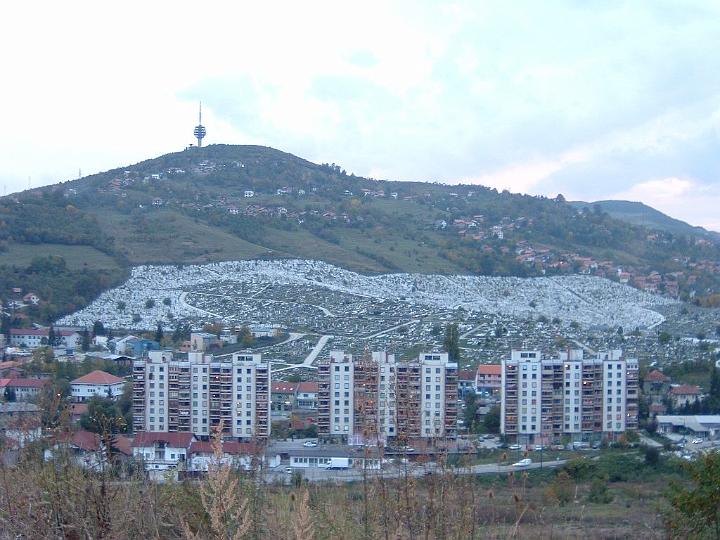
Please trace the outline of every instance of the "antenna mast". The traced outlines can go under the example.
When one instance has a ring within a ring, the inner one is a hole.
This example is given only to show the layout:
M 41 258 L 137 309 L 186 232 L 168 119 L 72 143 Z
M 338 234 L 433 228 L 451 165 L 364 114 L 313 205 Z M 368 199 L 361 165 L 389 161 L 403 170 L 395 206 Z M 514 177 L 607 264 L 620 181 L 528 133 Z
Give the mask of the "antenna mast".
M 194 129 L 194 135 L 197 140 L 197 147 L 202 147 L 202 140 L 206 134 L 206 128 L 202 124 L 202 105 L 200 101 L 199 106 L 199 121 L 198 125 Z

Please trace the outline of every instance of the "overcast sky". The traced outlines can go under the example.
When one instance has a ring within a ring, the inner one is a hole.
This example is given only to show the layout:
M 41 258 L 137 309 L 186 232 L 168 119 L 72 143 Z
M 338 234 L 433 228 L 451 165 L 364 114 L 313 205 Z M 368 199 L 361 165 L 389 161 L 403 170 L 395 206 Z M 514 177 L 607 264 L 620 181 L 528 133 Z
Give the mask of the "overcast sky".
M 0 98 L 5 108 L 0 136 L 0 187 L 5 193 L 60 181 L 120 166 L 184 148 L 191 141 L 200 98 L 208 134 L 204 143 L 263 144 L 318 162 L 336 162 L 354 174 L 390 179 L 480 183 L 511 191 L 587 200 L 614 198 L 640 200 L 689 223 L 720 230 L 720 1 L 483 1 L 462 2 L 157 2 L 14 2 L 4 7 L 0 27 L 3 79 Z

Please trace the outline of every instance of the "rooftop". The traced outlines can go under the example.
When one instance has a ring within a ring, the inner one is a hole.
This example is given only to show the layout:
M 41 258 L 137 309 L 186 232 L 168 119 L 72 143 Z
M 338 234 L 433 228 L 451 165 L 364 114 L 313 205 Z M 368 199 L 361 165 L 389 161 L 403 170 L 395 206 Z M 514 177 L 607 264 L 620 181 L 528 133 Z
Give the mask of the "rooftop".
M 87 374 L 72 381 L 71 384 L 103 385 L 113 385 L 123 383 L 124 379 L 100 370 L 96 370 Z

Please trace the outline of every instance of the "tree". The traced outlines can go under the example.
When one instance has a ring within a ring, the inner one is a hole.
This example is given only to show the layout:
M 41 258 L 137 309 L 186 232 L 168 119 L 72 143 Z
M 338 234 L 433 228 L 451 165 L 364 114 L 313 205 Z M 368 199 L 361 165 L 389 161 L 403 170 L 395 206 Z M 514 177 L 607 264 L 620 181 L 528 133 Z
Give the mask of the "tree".
M 685 483 L 671 485 L 670 491 L 667 496 L 671 509 L 667 517 L 666 524 L 673 538 L 709 538 L 720 539 L 720 491 L 718 487 L 718 478 L 720 478 L 720 453 L 709 453 L 700 457 L 694 462 L 686 464 L 690 479 L 689 485 Z
M 152 309 L 155 305 L 155 301 L 152 299 L 147 299 L 145 303 L 145 308 L 148 309 Z
M 108 432 L 113 434 L 125 431 L 127 427 L 123 415 L 117 410 L 116 403 L 111 399 L 103 397 L 93 396 L 88 403 L 88 412 L 82 415 L 80 422 L 82 428 L 86 430 L 101 434 Z
M 48 346 L 53 347 L 57 346 L 58 344 L 58 338 L 56 335 L 53 324 L 52 326 L 51 324 L 48 331 Z
M 476 432 L 477 424 L 477 416 L 478 406 L 475 392 L 470 391 L 465 394 L 464 401 L 465 406 L 464 413 L 464 419 L 463 417 L 464 424 L 470 433 Z
M 458 325 L 455 323 L 451 323 L 446 327 L 445 332 L 444 343 L 443 341 L 444 350 L 448 353 L 450 361 L 456 362 L 460 359 L 459 334 Z
M 6 387 L 4 393 L 4 400 L 7 402 L 15 402 L 17 398 L 15 389 L 11 387 Z
M 83 352 L 87 352 L 89 350 L 91 342 L 89 332 L 87 328 L 85 328 L 82 333 L 82 337 L 81 348 Z
M 171 299 L 166 297 L 166 298 L 163 299 L 163 304 L 168 307 L 171 306 Z
M 238 340 L 243 346 L 247 347 L 252 345 L 255 341 L 253 336 L 250 330 L 247 326 L 243 326 L 240 330 L 238 334 Z
M 126 306 L 126 303 L 122 301 L 119 301 L 117 304 L 117 310 L 121 312 L 125 310 Z
M 155 335 L 155 340 L 159 343 L 161 342 L 164 336 L 162 322 L 158 320 Z
M 92 333 L 93 337 L 100 336 L 102 336 L 106 334 L 106 330 L 102 322 L 98 320 L 93 323 Z
M 490 410 L 486 414 L 483 420 L 483 428 L 486 433 L 500 433 L 500 419 L 501 411 L 500 406 L 497 405 L 490 408 Z
M 607 482 L 606 480 L 597 477 L 592 480 L 590 491 L 588 495 L 588 501 L 599 504 L 609 504 L 614 499 L 613 495 L 609 492 Z

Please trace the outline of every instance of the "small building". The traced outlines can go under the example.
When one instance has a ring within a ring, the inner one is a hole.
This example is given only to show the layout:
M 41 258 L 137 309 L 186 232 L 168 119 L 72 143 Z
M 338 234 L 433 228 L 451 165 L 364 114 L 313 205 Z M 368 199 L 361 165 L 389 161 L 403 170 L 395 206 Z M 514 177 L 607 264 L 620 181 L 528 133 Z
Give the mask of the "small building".
M 251 198 L 255 196 L 255 192 L 252 190 L 245 190 L 244 193 L 244 198 Z
M 476 373 L 474 370 L 459 370 L 457 378 L 458 390 L 458 397 L 462 399 L 468 393 L 474 390 L 475 387 Z
M 51 446 L 44 451 L 44 461 L 50 461 L 63 452 L 68 452 L 70 460 L 83 469 L 95 471 L 101 471 L 107 465 L 109 460 L 125 460 L 132 455 L 131 442 L 127 437 L 120 435 L 114 435 L 110 444 L 111 452 L 107 451 L 106 445 L 98 434 L 88 431 L 80 430 L 78 431 L 61 433 L 53 438 Z
M 190 352 L 206 352 L 215 349 L 222 348 L 223 345 L 223 341 L 215 335 L 207 332 L 195 332 L 191 333 L 190 346 Z
M 71 382 L 71 395 L 73 400 L 77 402 L 84 402 L 95 396 L 106 398 L 117 399 L 122 395 L 125 383 L 124 379 L 100 370 L 95 370 Z
M 644 394 L 650 397 L 654 401 L 660 401 L 667 394 L 670 389 L 670 385 L 671 379 L 660 371 L 656 369 L 651 371 L 645 376 L 642 389 Z
M 279 336 L 281 332 L 279 328 L 271 326 L 263 325 L 254 325 L 249 328 L 251 333 L 254 338 L 271 338 Z
M 14 392 L 15 397 L 15 401 L 21 402 L 26 401 L 32 401 L 38 398 L 41 392 L 50 382 L 48 379 L 26 378 L 0 379 L 0 393 L 10 392 Z
M 347 468 L 354 469 L 365 469 L 377 470 L 381 469 L 382 463 L 377 447 L 358 447 L 357 449 L 349 446 L 329 445 L 320 445 L 316 447 L 304 447 L 287 451 L 291 468 L 327 468 L 330 464 L 333 458 L 347 459 Z
M 308 381 L 304 382 L 301 382 L 297 385 L 297 389 L 295 402 L 297 409 L 310 410 L 316 410 L 318 405 L 318 394 L 319 384 L 315 381 Z
M 279 381 L 271 383 L 271 416 L 274 418 L 287 418 L 295 406 L 297 390 L 299 383 Z
M 42 409 L 38 406 L 32 403 L 18 401 L 16 402 L 0 402 L 0 438 L 4 443 L 4 445 L 15 449 L 23 448 L 28 443 L 41 438 L 41 419 Z
M 720 436 L 720 415 L 658 415 L 656 418 L 659 433 L 668 434 L 672 433 L 689 434 L 713 439 Z
M 674 407 L 677 408 L 693 404 L 701 398 L 701 391 L 699 386 L 682 384 L 680 385 L 672 386 L 670 390 L 670 396 Z
M 185 469 L 190 446 L 196 439 L 192 433 L 186 432 L 141 432 L 136 434 L 132 444 L 132 455 L 137 460 L 142 461 L 145 471 L 150 479 L 162 479 L 166 472 L 175 471 L 174 475 L 177 479 L 177 468 Z
M 500 364 L 482 364 L 477 367 L 475 382 L 475 391 L 480 394 L 496 395 L 500 394 L 501 386 L 502 369 Z
M 36 293 L 32 292 L 30 292 L 23 296 L 23 300 L 26 304 L 37 305 L 40 303 L 40 298 Z
M 187 470 L 195 472 L 207 472 L 211 464 L 220 464 L 247 471 L 262 467 L 265 462 L 265 456 L 259 446 L 254 443 L 244 443 L 227 440 L 221 443 L 222 456 L 217 460 L 212 441 L 193 441 L 188 449 Z
M 36 329 L 24 328 L 20 329 L 16 328 L 10 328 L 10 345 L 13 346 L 33 349 L 41 346 L 48 345 L 49 333 L 49 328 L 44 328 Z M 82 337 L 78 332 L 69 330 L 58 330 L 54 332 L 58 341 L 58 345 L 63 346 L 68 349 L 76 349 L 81 341 Z

